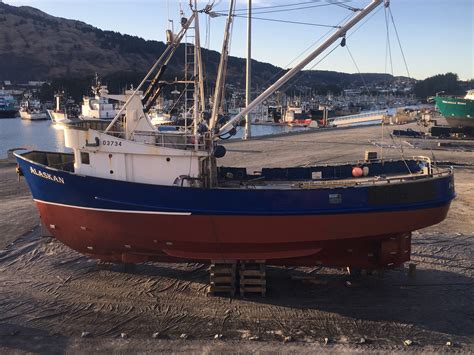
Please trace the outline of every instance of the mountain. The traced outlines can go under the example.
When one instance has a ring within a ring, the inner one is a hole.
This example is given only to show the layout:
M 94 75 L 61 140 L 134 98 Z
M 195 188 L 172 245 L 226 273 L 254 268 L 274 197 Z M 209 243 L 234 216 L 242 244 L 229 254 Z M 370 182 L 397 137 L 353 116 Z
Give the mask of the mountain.
M 116 76 L 136 79 L 143 75 L 164 50 L 165 43 L 157 41 L 147 41 L 141 38 L 110 31 L 104 31 L 79 21 L 55 17 L 34 8 L 25 6 L 17 7 L 0 3 L 0 80 L 22 81 L 35 80 L 51 80 L 61 78 L 88 78 L 97 72 L 103 77 Z M 363 84 L 359 74 L 349 74 L 326 71 L 306 71 L 298 77 L 298 87 L 306 88 L 322 88 L 327 87 L 340 88 Z M 267 63 L 253 61 L 253 85 L 260 87 L 268 85 L 283 69 Z M 228 82 L 243 89 L 245 81 L 245 59 L 230 57 L 228 69 Z M 210 82 L 215 77 L 219 61 L 219 52 L 203 50 L 203 58 Z M 184 55 L 184 47 L 182 44 L 167 69 L 167 78 L 181 77 Z M 367 84 L 379 81 L 390 81 L 393 77 L 386 74 L 363 74 Z

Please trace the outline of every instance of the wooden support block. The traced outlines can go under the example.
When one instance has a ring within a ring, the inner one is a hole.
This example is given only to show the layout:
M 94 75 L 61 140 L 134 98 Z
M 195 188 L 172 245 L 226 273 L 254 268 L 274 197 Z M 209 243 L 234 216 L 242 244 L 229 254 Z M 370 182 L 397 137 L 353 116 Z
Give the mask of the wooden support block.
M 245 286 L 245 285 L 241 287 L 242 290 L 246 292 L 261 292 L 261 291 L 266 289 L 266 286 L 255 286 L 257 285 Z
M 240 262 L 239 268 L 240 284 L 240 293 L 242 297 L 249 293 L 255 294 L 258 293 L 265 297 L 266 293 L 266 269 L 265 260 L 246 260 Z
M 265 277 L 265 271 L 257 270 L 240 270 L 240 276 L 242 279 L 242 276 L 248 277 L 249 276 L 254 277 L 258 276 Z
M 230 296 L 234 296 L 235 294 L 235 288 L 230 286 L 219 286 L 213 285 L 211 284 L 207 289 L 207 294 L 213 296 L 217 294 L 227 294 Z
M 208 288 L 208 294 L 213 296 L 218 293 L 226 294 L 230 296 L 235 296 L 236 285 L 237 265 L 235 261 L 229 260 L 220 260 L 218 261 L 213 261 L 210 267 L 210 284 Z
M 229 276 L 215 276 L 211 277 L 211 283 L 216 284 L 233 284 L 235 281 L 235 277 Z
M 266 285 L 266 280 L 264 279 L 240 279 L 240 283 L 241 287 L 243 285 Z
M 229 268 L 225 267 L 223 268 L 215 267 L 210 269 L 210 272 L 216 274 L 236 274 L 236 269 Z
M 237 261 L 235 260 L 211 260 L 211 264 L 217 264 L 215 265 L 222 264 L 226 264 L 233 265 L 231 264 L 236 265 L 237 263 Z
M 244 296 L 249 293 L 253 294 L 257 294 L 257 293 L 261 294 L 261 296 L 265 297 L 266 295 L 266 287 L 256 286 L 252 287 L 248 286 L 241 286 L 240 290 L 240 294 L 242 297 L 246 297 Z
M 265 267 L 257 266 L 259 267 L 250 267 L 247 265 L 243 266 L 242 265 L 239 269 L 239 271 L 254 271 L 265 272 Z

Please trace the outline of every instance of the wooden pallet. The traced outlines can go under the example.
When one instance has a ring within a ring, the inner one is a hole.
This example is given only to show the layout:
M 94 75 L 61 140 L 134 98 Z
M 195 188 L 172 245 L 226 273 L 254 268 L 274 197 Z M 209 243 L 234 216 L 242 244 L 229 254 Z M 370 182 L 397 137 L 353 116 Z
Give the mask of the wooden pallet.
M 217 294 L 226 294 L 229 296 L 235 296 L 236 286 L 237 265 L 236 261 L 223 260 L 217 261 L 213 260 L 210 267 L 210 283 L 207 290 L 207 294 L 211 296 L 215 296 Z
M 240 282 L 240 294 L 243 298 L 247 294 L 255 294 L 260 293 L 262 297 L 266 297 L 266 273 L 265 260 L 257 260 L 249 261 L 241 261 L 239 266 Z

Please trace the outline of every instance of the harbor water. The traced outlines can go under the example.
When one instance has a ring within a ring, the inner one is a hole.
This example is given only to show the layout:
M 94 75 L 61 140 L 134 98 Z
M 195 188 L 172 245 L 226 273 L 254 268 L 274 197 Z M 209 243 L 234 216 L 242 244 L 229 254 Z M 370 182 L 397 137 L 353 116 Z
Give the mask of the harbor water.
M 16 148 L 24 148 L 32 150 L 37 150 L 56 151 L 60 152 L 69 151 L 64 146 L 64 136 L 61 126 L 54 125 L 50 120 L 40 121 L 34 121 L 22 120 L 18 118 L 13 118 L 9 119 L 0 119 L 0 159 L 6 159 L 8 150 Z M 288 133 L 308 129 L 304 127 L 292 127 L 284 125 L 252 125 L 252 136 L 259 136 Z M 231 138 L 242 138 L 244 133 L 244 127 L 238 127 L 236 136 Z
M 0 119 L 0 159 L 6 158 L 8 150 L 16 148 L 24 148 L 32 150 L 65 151 L 64 142 L 64 134 L 60 127 L 53 125 L 50 120 L 36 121 L 23 120 L 18 118 Z

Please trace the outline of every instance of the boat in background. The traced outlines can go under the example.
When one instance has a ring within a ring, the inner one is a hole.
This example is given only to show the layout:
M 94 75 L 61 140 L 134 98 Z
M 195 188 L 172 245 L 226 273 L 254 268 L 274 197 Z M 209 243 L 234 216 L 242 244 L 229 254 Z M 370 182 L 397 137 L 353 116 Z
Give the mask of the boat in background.
M 299 125 L 308 126 L 313 123 L 312 116 L 307 103 L 300 103 L 296 102 L 293 104 L 287 106 L 283 120 L 286 123 L 292 125 Z M 317 126 L 316 122 L 314 122 L 316 125 Z
M 165 107 L 165 103 L 163 97 L 159 96 L 156 101 L 156 102 L 150 109 L 147 113 L 148 116 L 154 126 L 169 125 L 174 124 L 177 120 L 175 117 L 174 120 L 172 115 L 169 111 L 169 107 Z M 178 94 L 179 96 L 179 91 Z
M 21 119 L 26 120 L 44 120 L 48 119 L 48 115 L 46 111 L 41 104 L 39 100 L 33 99 L 30 93 L 25 94 L 25 99 L 20 105 L 20 111 L 19 109 Z
M 102 85 L 96 73 L 95 84 L 91 87 L 94 97 L 83 96 L 83 103 L 81 107 L 81 113 L 79 116 L 80 119 L 85 120 L 110 120 L 114 118 L 118 111 L 113 103 L 110 103 L 108 97 L 109 93 L 108 89 L 106 85 Z
M 51 110 L 47 110 L 47 112 L 52 122 L 56 124 L 61 124 L 68 123 L 72 122 L 71 118 L 70 118 L 66 109 L 66 104 L 64 96 L 64 92 L 59 92 L 55 94 L 55 108 Z
M 170 125 L 174 123 L 170 114 L 165 113 L 155 110 L 151 109 L 148 113 L 151 123 L 155 126 L 166 125 Z
M 474 90 L 470 89 L 463 98 L 450 96 L 439 96 L 431 97 L 430 100 L 435 102 L 439 110 L 451 127 L 460 127 L 467 128 L 474 131 Z
M 17 117 L 18 113 L 17 103 L 13 96 L 9 94 L 5 91 L 4 90 L 0 90 L 0 118 L 13 118 Z

